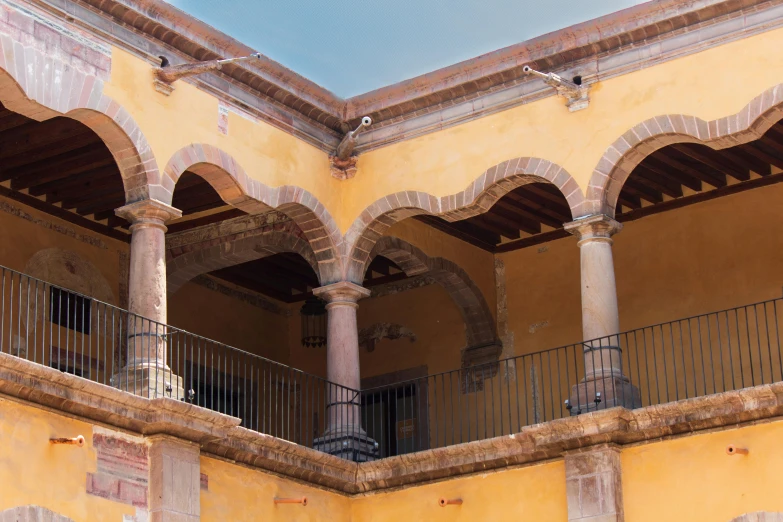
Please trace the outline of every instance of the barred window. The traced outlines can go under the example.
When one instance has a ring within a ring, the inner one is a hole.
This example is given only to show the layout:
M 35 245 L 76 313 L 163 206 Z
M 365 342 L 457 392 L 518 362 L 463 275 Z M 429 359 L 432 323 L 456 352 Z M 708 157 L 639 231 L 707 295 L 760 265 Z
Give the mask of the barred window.
M 62 326 L 75 331 L 89 335 L 90 331 L 92 300 L 74 293 L 54 287 L 50 287 L 50 301 L 51 319 L 52 323 Z

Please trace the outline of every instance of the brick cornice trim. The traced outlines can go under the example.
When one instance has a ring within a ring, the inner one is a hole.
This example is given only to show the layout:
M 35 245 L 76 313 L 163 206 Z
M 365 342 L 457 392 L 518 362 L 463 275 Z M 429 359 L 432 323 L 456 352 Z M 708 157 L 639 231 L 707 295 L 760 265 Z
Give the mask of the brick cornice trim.
M 721 149 L 749 142 L 761 137 L 768 129 L 783 117 L 783 83 L 765 91 L 750 102 L 738 113 L 708 122 L 692 116 L 677 114 L 658 116 L 638 124 L 623 134 L 607 149 L 594 170 L 587 189 L 586 201 L 577 217 L 597 213 L 605 214 L 611 217 L 615 215 L 617 201 L 623 185 L 634 169 L 643 159 L 659 149 L 675 143 L 696 143 L 706 145 L 714 149 Z
M 164 197 L 157 165 L 154 155 L 143 133 L 126 109 L 103 93 L 104 85 L 103 80 L 34 47 L 26 46 L 5 34 L 0 34 L 0 91 L 4 95 L 0 101 L 9 109 L 40 122 L 58 116 L 66 116 L 82 123 L 95 132 L 103 141 L 112 154 L 121 172 L 127 203 L 148 199 L 160 199 Z
M 566 28 L 345 100 L 264 56 L 257 66 L 229 66 L 218 72 L 186 80 L 230 104 L 250 109 L 257 117 L 328 152 L 334 149 L 345 130 L 355 127 L 362 116 L 371 115 L 377 125 L 361 137 L 356 151 L 365 151 L 438 130 L 555 94 L 521 72 L 524 64 L 558 72 L 565 76 L 580 74 L 589 82 L 612 77 L 781 26 L 779 11 L 783 0 L 656 0 Z M 38 5 L 61 18 L 76 19 L 76 23 L 107 40 L 152 62 L 162 52 L 178 63 L 246 55 L 254 50 L 176 8 L 149 0 L 23 0 Z
M 338 253 L 343 240 L 335 221 L 327 209 L 318 199 L 305 189 L 289 185 L 270 187 L 250 177 L 240 163 L 229 154 L 213 145 L 196 143 L 187 146 L 174 153 L 164 170 L 163 182 L 166 193 L 166 202 L 170 204 L 176 182 L 186 170 L 196 173 L 209 182 L 225 202 L 250 214 L 262 214 L 274 209 L 284 213 L 294 221 L 307 239 L 314 253 L 318 268 L 316 272 L 323 284 L 340 280 L 340 258 Z
M 438 198 L 424 192 L 408 191 L 391 194 L 377 200 L 362 212 L 345 234 L 344 248 L 346 279 L 357 283 L 362 281 L 366 263 L 376 241 L 382 237 L 391 225 L 406 218 L 423 214 L 438 216 L 448 221 L 457 221 L 484 213 L 502 197 L 509 192 L 525 184 L 536 182 L 548 182 L 557 187 L 566 199 L 575 218 L 583 212 L 585 199 L 581 189 L 575 179 L 563 168 L 545 159 L 528 157 L 521 157 L 502 162 L 488 169 L 480 175 L 463 191 Z

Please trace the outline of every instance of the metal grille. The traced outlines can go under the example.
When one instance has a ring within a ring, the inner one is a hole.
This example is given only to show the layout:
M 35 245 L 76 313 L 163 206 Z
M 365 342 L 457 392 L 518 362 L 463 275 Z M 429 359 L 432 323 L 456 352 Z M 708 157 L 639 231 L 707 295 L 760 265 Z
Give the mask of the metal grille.
M 621 405 L 631 409 L 749 387 L 783 380 L 783 359 L 781 355 L 780 330 L 783 300 L 777 299 L 637 329 L 603 338 L 447 372 L 363 391 L 363 426 L 368 435 L 379 441 L 381 456 L 388 456 L 512 434 L 525 426 Z
M 0 266 L 0 351 L 145 397 L 169 397 L 240 418 L 244 427 L 348 458 L 361 459 L 390 456 L 515 433 L 524 426 L 620 405 L 631 408 L 658 404 L 783 380 L 783 363 L 779 330 L 783 300 L 777 299 L 650 326 L 603 338 L 433 375 L 360 392 L 206 338 L 141 317 L 114 306 Z
M 329 418 L 329 404 L 344 396 L 351 403 L 359 392 L 331 383 L 324 379 L 185 331 L 152 321 L 98 300 L 45 282 L 0 266 L 0 351 L 138 395 L 149 397 L 169 397 L 240 418 L 244 427 L 313 448 L 329 423 L 341 422 L 348 426 L 360 424 L 345 415 Z

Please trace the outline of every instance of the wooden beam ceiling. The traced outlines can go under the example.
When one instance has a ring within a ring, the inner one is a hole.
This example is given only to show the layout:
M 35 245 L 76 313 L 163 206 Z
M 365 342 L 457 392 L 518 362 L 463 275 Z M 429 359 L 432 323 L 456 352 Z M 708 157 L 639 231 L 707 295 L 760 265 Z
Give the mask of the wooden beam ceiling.
M 624 184 L 618 199 L 617 219 L 628 220 L 735 192 L 769 184 L 783 178 L 779 174 L 772 175 L 773 167 L 783 170 L 783 122 L 775 124 L 760 140 L 722 150 L 714 150 L 705 145 L 685 143 L 664 147 L 644 159 L 634 170 Z M 505 195 L 484 214 L 456 222 L 448 222 L 438 217 L 420 216 L 414 218 L 426 224 L 488 251 L 503 252 L 527 247 L 567 236 L 561 225 L 571 220 L 570 210 L 563 195 L 551 184 L 540 182 L 522 186 Z
M 210 275 L 247 289 L 287 303 L 301 302 L 312 295 L 312 290 L 319 286 L 318 279 L 312 268 L 304 258 L 294 253 L 280 253 L 242 264 L 211 272 Z M 375 256 L 368 269 L 363 284 L 367 289 L 382 284 L 407 279 L 406 274 L 392 261 L 381 256 Z
M 10 182 L 10 188 L 4 189 L 4 193 L 48 213 L 113 237 L 129 241 L 128 232 L 115 232 L 118 227 L 127 228 L 129 224 L 113 214 L 114 209 L 125 204 L 124 188 L 120 172 L 110 152 L 98 135 L 78 121 L 65 117 L 56 117 L 40 123 L 8 110 L 0 104 L 0 182 Z M 93 213 L 107 213 L 111 215 L 103 215 L 99 220 Z

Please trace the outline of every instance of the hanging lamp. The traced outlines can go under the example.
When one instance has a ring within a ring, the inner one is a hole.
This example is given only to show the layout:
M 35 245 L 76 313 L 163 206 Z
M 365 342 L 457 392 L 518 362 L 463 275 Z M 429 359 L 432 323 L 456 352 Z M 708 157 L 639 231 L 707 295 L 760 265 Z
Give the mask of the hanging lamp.
M 327 313 L 324 301 L 314 296 L 308 298 L 305 302 L 300 311 L 302 334 L 302 345 L 308 347 L 321 347 L 326 345 L 327 337 Z

